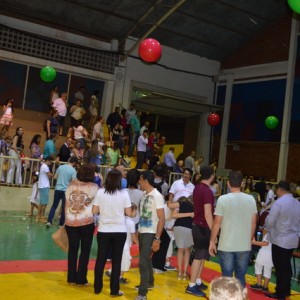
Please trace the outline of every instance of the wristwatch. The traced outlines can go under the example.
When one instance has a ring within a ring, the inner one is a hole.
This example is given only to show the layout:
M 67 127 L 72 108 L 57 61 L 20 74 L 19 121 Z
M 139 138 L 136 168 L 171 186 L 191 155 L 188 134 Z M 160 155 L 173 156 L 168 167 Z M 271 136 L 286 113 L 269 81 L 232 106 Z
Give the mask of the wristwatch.
M 160 237 L 154 237 L 155 242 L 156 241 L 160 241 L 159 242 L 161 241 Z

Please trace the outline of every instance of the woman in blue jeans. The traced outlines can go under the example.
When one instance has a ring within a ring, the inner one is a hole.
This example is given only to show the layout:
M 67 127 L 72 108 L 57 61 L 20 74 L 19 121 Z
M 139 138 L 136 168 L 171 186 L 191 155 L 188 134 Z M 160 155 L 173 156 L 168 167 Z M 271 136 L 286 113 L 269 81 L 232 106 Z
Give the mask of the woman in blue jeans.
M 124 294 L 119 289 L 119 281 L 121 270 L 121 262 L 123 249 L 127 235 L 127 229 L 125 221 L 125 214 L 131 217 L 131 202 L 127 190 L 121 190 L 121 185 L 122 175 L 120 171 L 116 169 L 112 169 L 107 175 L 105 183 L 105 188 L 100 189 L 96 195 L 93 207 L 93 214 L 100 214 L 97 238 L 98 246 L 97 258 L 95 267 L 94 288 L 95 294 L 99 294 L 102 290 L 103 286 L 103 271 L 109 254 L 111 253 L 112 267 L 110 282 L 110 294 L 114 296 L 121 296 Z
M 69 240 L 68 263 L 68 271 L 67 280 L 70 285 L 74 285 L 83 286 L 88 285 L 87 276 L 87 271 L 94 230 L 94 220 L 92 212 L 93 201 L 98 189 L 97 184 L 93 183 L 95 169 L 93 164 L 83 164 L 79 169 L 77 173 L 77 179 L 71 182 L 66 191 L 65 220 L 65 226 Z M 78 258 L 79 247 L 81 248 L 79 259 Z

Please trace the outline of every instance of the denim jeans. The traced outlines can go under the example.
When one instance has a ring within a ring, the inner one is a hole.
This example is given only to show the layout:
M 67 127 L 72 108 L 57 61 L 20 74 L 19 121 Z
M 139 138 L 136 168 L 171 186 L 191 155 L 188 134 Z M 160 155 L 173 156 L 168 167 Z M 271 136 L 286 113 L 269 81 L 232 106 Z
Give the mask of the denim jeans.
M 131 132 L 130 135 L 130 139 L 128 153 L 127 155 L 130 156 L 134 155 L 133 154 L 134 149 L 136 145 L 139 133 L 140 132 Z
M 54 198 L 53 203 L 48 216 L 48 222 L 52 224 L 52 221 L 54 217 L 55 213 L 56 210 L 59 204 L 60 200 L 62 200 L 62 207 L 61 215 L 59 223 L 60 226 L 63 226 L 65 222 L 65 202 L 66 200 L 65 195 L 65 191 L 55 190 L 54 194 Z
M 140 255 L 139 262 L 140 280 L 140 284 L 138 292 L 138 294 L 144 296 L 147 294 L 148 290 L 147 288 L 154 285 L 154 280 L 152 263 L 151 258 L 152 249 L 152 245 L 155 234 L 149 233 L 142 233 L 138 235 L 139 241 L 139 249 Z
M 222 273 L 223 276 L 232 277 L 234 272 L 236 278 L 238 279 L 243 287 L 245 287 L 245 275 L 247 271 L 250 255 L 250 251 L 233 252 L 219 251 L 218 252 L 218 256 L 219 256 Z
M 16 184 L 22 184 L 22 176 L 21 171 L 22 167 L 21 160 L 18 156 L 18 155 L 12 148 L 9 152 L 9 156 L 10 156 L 14 157 L 10 159 L 10 167 L 7 173 L 7 183 L 8 183 L 12 184 L 13 182 Z M 14 176 L 15 178 L 15 183 L 14 180 Z

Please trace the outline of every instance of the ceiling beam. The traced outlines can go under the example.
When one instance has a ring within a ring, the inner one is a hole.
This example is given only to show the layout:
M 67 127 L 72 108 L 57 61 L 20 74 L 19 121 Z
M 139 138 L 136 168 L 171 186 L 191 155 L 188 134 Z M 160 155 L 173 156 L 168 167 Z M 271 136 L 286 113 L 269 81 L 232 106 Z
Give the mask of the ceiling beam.
M 222 5 L 238 11 L 243 13 L 249 17 L 249 15 L 256 18 L 265 21 L 263 22 L 267 22 L 271 20 L 268 20 L 268 19 L 258 15 L 245 9 L 243 9 L 232 4 L 226 3 L 228 2 L 224 2 L 221 0 L 215 0 L 214 2 L 218 3 Z
M 159 30 L 167 32 L 170 34 L 177 36 L 179 36 L 190 40 L 194 40 L 203 44 L 216 48 L 221 49 L 225 49 L 231 51 L 232 51 L 232 48 L 227 47 L 226 48 L 224 44 L 220 45 L 206 41 L 190 35 L 184 34 L 179 32 L 164 28 L 160 27 L 159 26 Z
M 156 28 L 160 26 L 160 24 L 172 14 L 177 9 L 187 0 L 179 0 L 172 8 L 156 22 L 141 38 L 131 47 L 121 59 L 123 61 L 137 48 L 140 42 L 149 36 Z
M 177 14 L 190 18 L 192 18 L 201 22 L 203 22 L 223 29 L 226 31 L 234 32 L 235 33 L 240 35 L 247 36 L 247 32 L 244 32 L 232 27 L 225 26 L 224 24 L 217 23 L 207 19 L 201 16 L 201 17 L 191 14 L 185 12 L 180 9 L 179 8 L 176 12 Z M 150 3 L 149 1 L 145 0 L 146 1 Z M 161 6 L 162 8 L 162 5 Z
M 123 46 L 125 43 L 127 39 L 141 24 L 157 7 L 163 0 L 158 0 L 154 5 L 147 10 L 144 14 L 131 28 L 122 39 L 120 42 L 120 46 Z
M 78 3 L 78 1 L 70 0 L 62 0 L 65 2 L 70 3 L 79 8 L 83 7 L 84 8 L 88 9 L 94 12 L 99 12 L 106 15 L 110 15 L 120 19 L 123 19 L 129 21 L 136 22 L 136 19 L 128 17 L 122 14 L 117 13 L 114 11 L 96 7 L 95 6 L 86 4 L 86 2 L 82 2 Z

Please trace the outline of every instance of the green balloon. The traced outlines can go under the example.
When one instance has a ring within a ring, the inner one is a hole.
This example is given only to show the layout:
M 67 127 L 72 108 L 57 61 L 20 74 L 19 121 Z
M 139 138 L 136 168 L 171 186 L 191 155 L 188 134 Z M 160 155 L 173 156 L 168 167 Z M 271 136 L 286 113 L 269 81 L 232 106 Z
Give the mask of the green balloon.
M 47 66 L 46 66 L 41 69 L 40 74 L 41 79 L 45 82 L 52 82 L 56 77 L 56 71 L 53 67 Z
M 291 9 L 295 12 L 299 14 L 300 14 L 300 0 L 288 0 L 288 3 Z
M 274 116 L 268 116 L 265 120 L 265 126 L 269 129 L 275 129 L 278 125 L 278 118 Z

